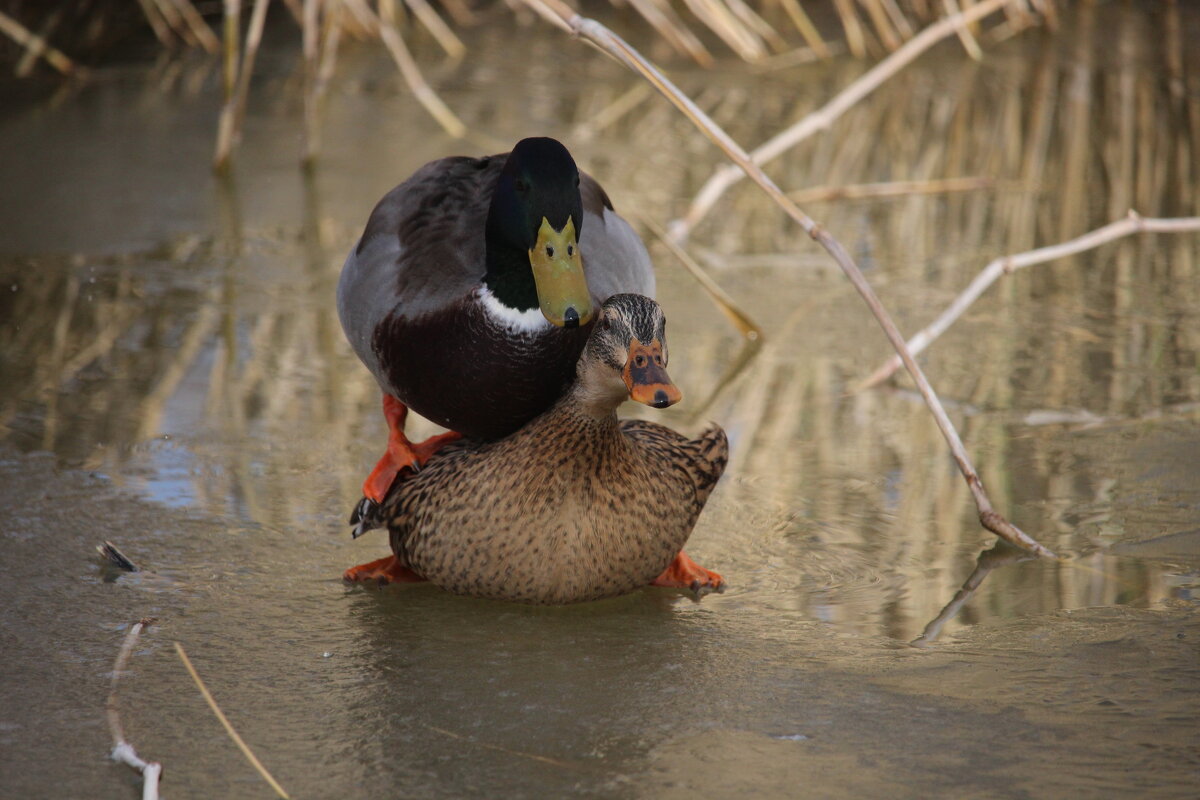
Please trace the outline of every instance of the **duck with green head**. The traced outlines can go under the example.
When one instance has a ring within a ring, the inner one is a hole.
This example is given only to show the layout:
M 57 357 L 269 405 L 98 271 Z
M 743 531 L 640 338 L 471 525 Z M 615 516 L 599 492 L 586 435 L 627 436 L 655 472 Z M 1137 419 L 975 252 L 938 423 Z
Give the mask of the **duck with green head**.
M 452 592 L 486 598 L 552 604 L 586 601 L 626 593 L 651 583 L 678 587 L 682 581 L 670 572 L 727 462 L 728 446 L 724 432 L 716 425 L 692 439 L 650 421 L 617 419 L 617 407 L 628 398 L 660 409 L 679 401 L 681 394 L 668 377 L 665 320 L 657 302 L 639 295 L 619 294 L 605 301 L 577 365 L 577 379 L 559 401 L 514 433 L 497 441 L 464 440 L 446 445 L 413 477 L 395 483 L 373 521 L 388 526 L 393 555 L 347 570 L 345 578 L 353 582 L 427 580 Z M 692 576 L 692 589 L 722 586 L 719 576 L 707 582 Z
M 419 469 L 437 449 L 462 436 L 489 442 L 509 435 L 554 404 L 571 383 L 597 308 L 617 292 L 653 296 L 655 284 L 651 261 L 638 235 L 616 212 L 601 185 L 579 169 L 564 145 L 550 138 L 530 138 L 519 141 L 510 153 L 479 158 L 449 157 L 428 163 L 379 201 L 342 271 L 336 296 L 339 316 L 349 343 L 380 384 L 389 433 L 387 450 L 363 485 L 363 497 L 350 519 L 356 534 L 363 533 L 399 472 Z M 403 431 L 408 407 L 450 431 L 419 443 L 409 442 Z M 681 555 L 673 573 L 684 585 L 719 580 Z

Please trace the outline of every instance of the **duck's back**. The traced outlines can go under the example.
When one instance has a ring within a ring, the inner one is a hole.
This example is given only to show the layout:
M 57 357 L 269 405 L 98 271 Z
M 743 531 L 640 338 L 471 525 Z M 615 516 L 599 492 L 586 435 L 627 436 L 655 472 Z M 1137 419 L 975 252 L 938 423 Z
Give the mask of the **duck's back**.
M 395 485 L 384 506 L 394 552 L 402 562 L 439 586 L 461 594 L 537 603 L 568 603 L 627 593 L 656 579 L 682 548 L 727 461 L 728 447 L 724 432 L 715 426 L 693 440 L 653 423 L 629 420 L 598 435 L 554 424 L 548 413 L 505 440 L 489 443 L 458 442 L 435 456 L 418 475 Z

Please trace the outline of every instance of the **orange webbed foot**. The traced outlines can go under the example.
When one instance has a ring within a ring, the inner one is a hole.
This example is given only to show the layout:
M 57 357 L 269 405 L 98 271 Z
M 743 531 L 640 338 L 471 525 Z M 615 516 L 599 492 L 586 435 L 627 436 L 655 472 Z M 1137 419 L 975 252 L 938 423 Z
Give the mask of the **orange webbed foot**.
M 400 564 L 398 559 L 393 555 L 346 569 L 342 576 L 345 581 L 357 583 L 366 582 L 378 582 L 381 586 L 390 583 L 401 583 L 422 582 L 427 580 L 410 569 Z
M 721 575 L 698 565 L 681 550 L 671 563 L 651 584 L 652 586 L 682 588 L 690 589 L 698 594 L 705 590 L 720 592 L 724 590 L 725 582 Z
M 354 526 L 352 536 L 356 538 L 376 525 L 373 519 L 375 509 L 382 503 L 399 473 L 405 470 L 417 471 L 440 449 L 447 444 L 461 438 L 461 434 L 452 431 L 436 435 L 416 444 L 412 443 L 403 432 L 408 408 L 396 398 L 385 394 L 383 398 L 383 408 L 388 427 L 388 444 L 387 449 L 363 484 L 363 496 L 351 515 L 350 524 Z

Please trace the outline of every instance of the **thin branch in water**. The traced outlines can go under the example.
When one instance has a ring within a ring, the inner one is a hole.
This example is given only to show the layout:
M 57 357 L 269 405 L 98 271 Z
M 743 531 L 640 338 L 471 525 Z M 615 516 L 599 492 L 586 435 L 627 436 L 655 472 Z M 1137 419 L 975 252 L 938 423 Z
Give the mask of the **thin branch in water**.
M 635 49 L 607 28 L 594 20 L 576 15 L 565 21 L 577 35 L 585 38 L 621 62 L 635 70 L 651 83 L 739 166 L 778 205 L 833 257 L 866 303 L 912 376 L 948 445 L 976 503 L 981 525 L 1007 541 L 1046 558 L 1055 555 L 1011 523 L 995 510 L 957 432 L 924 374 L 905 346 L 904 340 L 872 288 L 845 249 L 830 233 L 811 219 L 793 203 L 736 142 Z
M 174 646 L 182 662 L 204 698 L 227 732 L 251 764 L 282 799 L 290 800 L 289 796 L 257 758 L 234 728 L 218 705 L 192 664 L 181 644 L 176 640 Z
M 128 765 L 143 775 L 143 800 L 155 800 L 159 797 L 158 788 L 162 765 L 157 762 L 148 762 L 139 757 L 135 749 L 126 739 L 120 719 L 117 701 L 118 697 L 117 689 L 120 675 L 124 671 L 130 655 L 143 628 L 155 622 L 155 618 L 143 618 L 129 629 L 114 664 L 109 694 L 106 701 L 106 714 L 113 741 L 113 747 L 110 756 L 113 760 Z
M 750 156 L 757 165 L 764 165 L 819 131 L 826 129 L 844 113 L 939 41 L 955 33 L 957 26 L 978 20 L 998 10 L 1011 0 L 985 0 L 967 10 L 933 23 L 844 89 L 827 104 L 771 138 L 751 152 Z M 700 190 L 683 218 L 672 223 L 668 230 L 675 242 L 683 242 L 694 228 L 712 209 L 721 196 L 745 176 L 740 169 L 728 165 L 717 169 Z
M 939 317 L 908 340 L 907 347 L 913 355 L 920 353 L 944 332 L 994 283 L 1002 277 L 1017 270 L 1076 254 L 1135 233 L 1175 233 L 1200 231 L 1200 217 L 1180 218 L 1144 218 L 1131 209 L 1126 217 L 1069 241 L 995 259 L 989 263 Z M 894 374 L 900 365 L 898 357 L 892 356 L 866 379 L 853 388 L 853 393 L 874 387 Z

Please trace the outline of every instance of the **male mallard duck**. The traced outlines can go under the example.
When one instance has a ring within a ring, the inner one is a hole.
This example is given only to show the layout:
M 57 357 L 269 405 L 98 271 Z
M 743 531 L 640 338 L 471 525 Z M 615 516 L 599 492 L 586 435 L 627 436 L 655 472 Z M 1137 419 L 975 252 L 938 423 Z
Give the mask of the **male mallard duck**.
M 338 315 L 352 347 L 380 384 L 389 433 L 387 450 L 363 485 L 363 497 L 350 519 L 356 535 L 365 531 L 375 505 L 383 500 L 399 469 L 417 468 L 440 447 L 461 435 L 494 440 L 513 432 L 554 403 L 568 386 L 598 303 L 615 293 L 654 294 L 654 274 L 646 248 L 597 182 L 578 170 L 566 147 L 551 138 L 532 138 L 520 141 L 509 154 L 479 158 L 451 157 L 429 163 L 385 196 L 375 208 L 360 239 L 345 262 L 338 287 Z M 402 431 L 408 407 L 452 432 L 411 444 Z M 672 568 L 681 575 L 691 564 L 682 553 Z M 708 580 L 701 569 L 691 579 Z
M 426 579 L 454 593 L 535 603 L 569 603 L 623 594 L 650 583 L 698 588 L 694 570 L 708 573 L 710 586 L 721 587 L 721 577 L 688 562 L 693 573 L 668 574 L 726 464 L 729 449 L 724 431 L 715 425 L 693 440 L 655 423 L 617 419 L 616 408 L 628 398 L 659 408 L 674 404 L 681 396 L 666 374 L 665 320 L 657 302 L 639 295 L 620 294 L 606 300 L 577 365 L 576 381 L 551 408 L 510 436 L 494 441 L 463 439 L 432 454 L 420 472 L 394 485 L 376 515 L 388 526 L 394 555 L 345 571 L 347 581 Z

